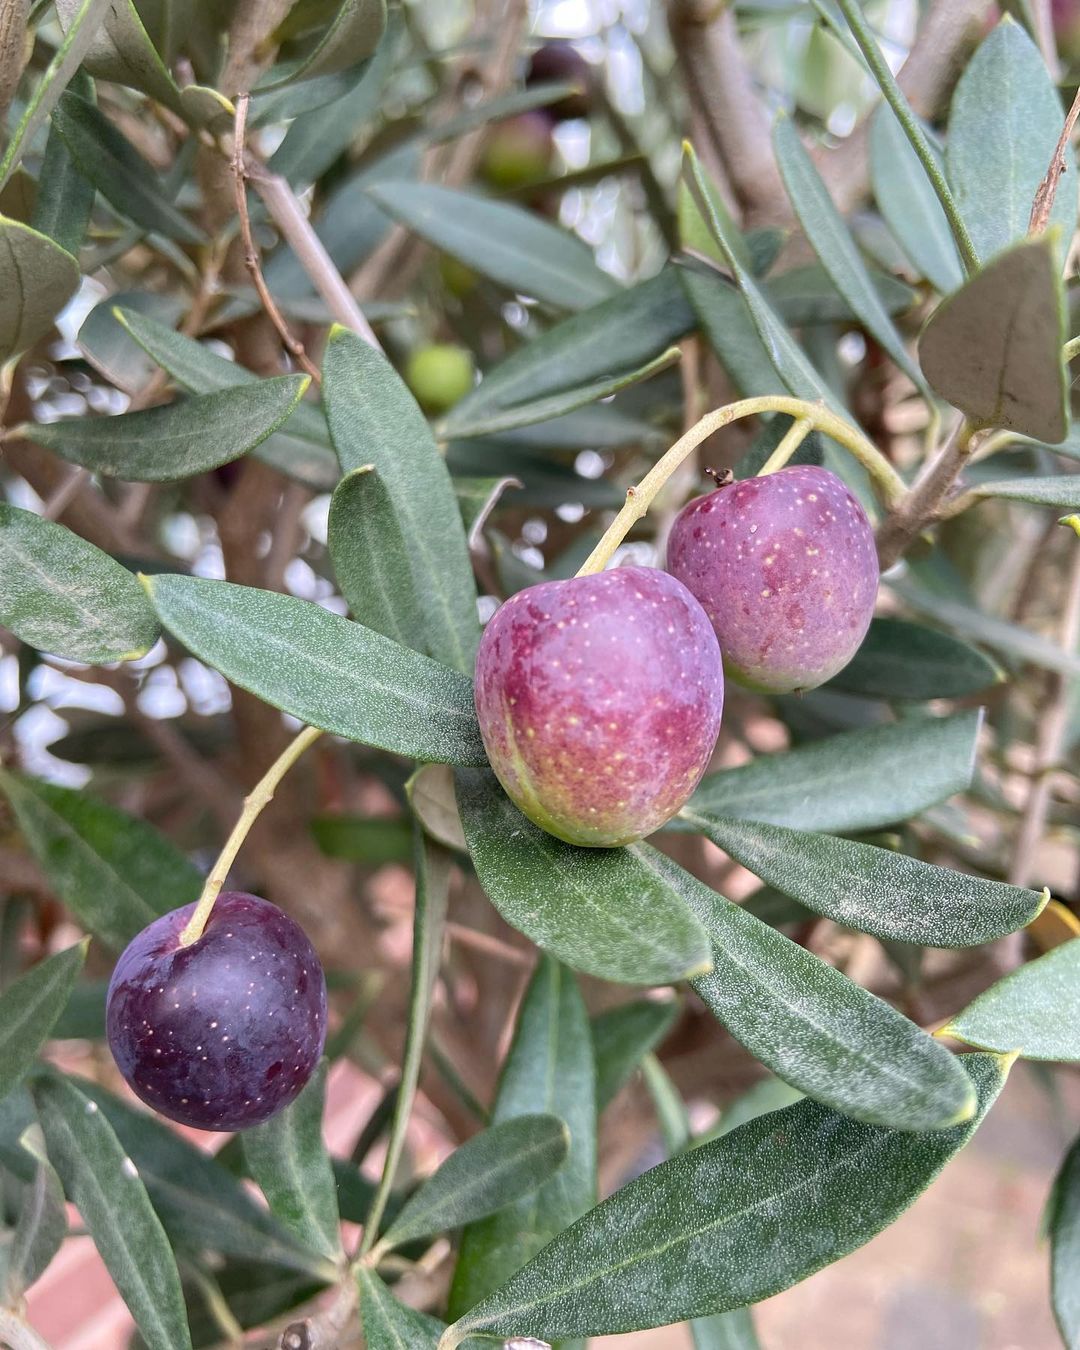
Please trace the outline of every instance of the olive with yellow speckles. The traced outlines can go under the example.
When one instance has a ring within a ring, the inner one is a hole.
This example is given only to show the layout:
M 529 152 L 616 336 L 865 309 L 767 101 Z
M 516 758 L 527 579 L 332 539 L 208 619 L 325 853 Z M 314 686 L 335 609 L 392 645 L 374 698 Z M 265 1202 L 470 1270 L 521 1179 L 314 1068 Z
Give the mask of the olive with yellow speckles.
M 327 1021 L 326 985 L 322 966 L 305 933 L 288 915 L 266 900 L 237 891 L 219 894 L 202 937 L 186 947 L 179 937 L 196 907 L 192 904 L 167 913 L 139 933 L 120 956 L 111 978 L 107 998 L 107 1035 L 115 1061 L 134 1092 L 156 1111 L 182 1124 L 213 1131 L 241 1130 L 265 1121 L 289 1104 L 307 1083 L 323 1051 Z
M 861 644 L 871 621 L 878 591 L 879 571 L 872 527 L 860 503 L 838 476 L 821 467 L 797 465 L 722 487 L 689 503 L 677 518 L 668 542 L 667 567 L 701 602 L 719 639 L 728 675 L 750 688 L 775 694 L 809 690 L 823 684 L 848 664 Z
M 484 631 L 476 664 L 475 698 L 480 730 L 492 765 L 509 797 L 539 826 L 569 843 L 588 846 L 619 846 L 653 833 L 683 806 L 705 771 L 717 739 L 723 706 L 723 671 L 719 646 L 701 606 L 681 583 L 657 568 L 628 567 L 534 586 L 516 594 L 498 609 Z

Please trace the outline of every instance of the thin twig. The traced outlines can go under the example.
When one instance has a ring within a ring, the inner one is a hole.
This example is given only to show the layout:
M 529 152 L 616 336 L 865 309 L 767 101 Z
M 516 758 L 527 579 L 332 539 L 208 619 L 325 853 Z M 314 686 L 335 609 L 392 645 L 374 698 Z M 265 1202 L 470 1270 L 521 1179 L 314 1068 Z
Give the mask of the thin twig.
M 1067 172 L 1066 152 L 1070 138 L 1080 113 L 1080 90 L 1079 88 L 1064 122 L 1063 129 L 1053 152 L 1048 169 L 1035 194 L 1030 216 L 1028 230 L 1029 235 L 1040 235 L 1047 226 L 1061 176 Z
M 291 187 L 284 177 L 270 172 L 249 154 L 245 160 L 245 172 L 285 239 L 337 322 L 354 331 L 375 349 L 381 351 L 382 347 L 372 328 L 310 222 Z
M 72 469 L 44 504 L 41 514 L 43 519 L 53 521 L 59 518 L 91 478 L 90 471 L 83 467 L 79 466 Z
M 691 100 L 727 173 L 728 180 L 747 224 L 785 219 L 791 214 L 787 195 L 779 175 L 771 145 L 770 120 L 746 63 L 737 28 L 734 6 L 699 0 L 669 0 L 669 25 Z
M 268 287 L 262 272 L 259 254 L 253 236 L 247 202 L 246 180 L 248 175 L 244 150 L 250 95 L 246 91 L 237 97 L 236 104 L 233 153 L 231 159 L 236 207 L 244 251 L 244 262 L 263 307 L 287 349 L 317 384 L 321 381 L 320 372 L 307 356 L 303 345 L 291 331 Z
M 534 961 L 527 951 L 514 947 L 498 938 L 472 929 L 449 920 L 444 927 L 448 937 L 459 944 L 516 965 L 531 968 Z
M 972 429 L 965 419 L 961 419 L 951 435 L 935 456 L 926 465 L 914 484 L 889 513 L 877 532 L 877 546 L 880 566 L 883 571 L 895 563 L 924 529 L 937 515 L 956 479 L 971 456 Z

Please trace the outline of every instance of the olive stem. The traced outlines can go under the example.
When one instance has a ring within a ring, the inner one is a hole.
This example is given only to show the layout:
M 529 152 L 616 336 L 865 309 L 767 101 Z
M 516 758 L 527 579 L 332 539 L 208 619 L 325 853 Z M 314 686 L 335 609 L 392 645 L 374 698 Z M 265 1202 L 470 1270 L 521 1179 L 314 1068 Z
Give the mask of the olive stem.
M 757 476 L 768 476 L 784 468 L 814 426 L 809 418 L 801 418 L 794 422 L 760 470 Z
M 324 734 L 321 728 L 306 727 L 286 747 L 247 796 L 241 813 L 205 883 L 194 913 L 180 935 L 179 941 L 182 946 L 190 946 L 202 936 L 218 895 L 225 883 L 236 856 L 257 818 L 272 799 L 281 780 L 305 750 Z
M 633 526 L 643 517 L 669 478 L 686 458 L 707 438 L 736 420 L 755 415 L 771 413 L 785 414 L 824 433 L 848 450 L 863 466 L 874 481 L 887 505 L 892 506 L 905 494 L 906 486 L 897 472 L 866 436 L 849 422 L 831 411 L 822 403 L 813 403 L 787 396 L 771 395 L 741 400 L 706 414 L 663 455 L 639 484 L 628 489 L 625 504 L 576 575 L 581 576 L 602 571 Z

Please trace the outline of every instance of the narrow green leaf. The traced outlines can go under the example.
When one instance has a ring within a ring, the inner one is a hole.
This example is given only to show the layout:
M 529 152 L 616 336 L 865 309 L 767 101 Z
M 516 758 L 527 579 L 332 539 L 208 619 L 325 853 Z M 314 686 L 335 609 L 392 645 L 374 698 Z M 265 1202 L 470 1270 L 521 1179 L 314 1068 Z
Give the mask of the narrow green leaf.
M 925 701 L 942 698 L 964 698 L 1001 681 L 1002 676 L 998 667 L 980 652 L 946 633 L 905 620 L 883 617 L 872 620 L 867 636 L 850 664 L 827 684 L 827 689 L 866 697 L 902 701 Z
M 679 1009 L 676 1000 L 639 999 L 621 1005 L 593 1017 L 591 1023 L 597 1074 L 597 1107 L 600 1112 L 611 1102 L 636 1069 L 645 1055 L 655 1050 L 675 1022 Z
M 679 268 L 682 284 L 712 350 L 740 394 L 748 397 L 773 393 L 782 394 L 790 391 L 778 372 L 768 345 L 763 342 L 743 294 L 723 274 L 687 265 Z
M 45 1271 L 57 1253 L 67 1233 L 67 1215 L 63 1188 L 53 1166 L 43 1157 L 37 1157 L 32 1181 L 23 1187 L 18 1217 L 6 1253 L 6 1269 L 3 1282 L 4 1303 L 8 1306 L 19 1306 L 25 1292 Z M 24 1136 L 23 1147 L 29 1147 Z
M 290 1105 L 266 1122 L 243 1133 L 244 1154 L 254 1178 L 264 1193 L 272 1212 L 306 1247 L 335 1263 L 343 1255 L 335 1183 L 328 1152 L 322 1138 L 327 1062 L 325 1058 L 301 1093 Z
M 527 1335 L 553 1341 L 569 1336 L 617 1334 L 742 1307 L 788 1287 L 867 1242 L 903 1212 L 968 1140 L 1001 1088 L 1008 1067 L 996 1056 L 970 1055 L 962 1062 L 980 1098 L 978 1115 L 953 1130 L 915 1135 L 857 1123 L 808 1101 L 762 1117 L 712 1143 L 670 1159 L 631 1182 L 550 1243 L 539 1256 L 448 1330 L 440 1345 L 451 1350 L 472 1334 Z
M 80 1080 L 80 1089 L 107 1119 L 122 1147 L 135 1164 L 170 1240 L 178 1250 L 199 1254 L 209 1251 L 239 1260 L 259 1262 L 330 1281 L 335 1278 L 334 1266 L 299 1242 L 296 1237 L 252 1197 L 241 1181 L 211 1156 L 188 1141 L 157 1117 L 129 1106 L 98 1085 Z
M 1049 1215 L 1052 1297 L 1054 1314 L 1064 1342 L 1070 1350 L 1080 1342 L 1080 1280 L 1076 1277 L 1080 1266 L 1080 1139 L 1078 1139 L 1064 1159 L 1054 1184 Z
M 282 425 L 297 406 L 311 380 L 308 376 L 282 376 L 220 392 L 181 400 L 150 409 L 104 418 L 78 418 L 22 428 L 25 436 L 97 474 L 131 481 L 169 482 L 195 476 L 246 455 Z
M 942 1129 L 968 1117 L 973 1096 L 954 1058 L 938 1043 L 885 1002 L 848 980 L 843 974 L 710 889 L 665 856 L 642 845 L 634 847 L 644 863 L 681 894 L 707 928 L 712 944 L 713 970 L 692 985 L 716 1017 L 759 1060 L 788 1083 L 818 1101 L 852 1118 L 908 1131 Z
M 567 310 L 580 310 L 611 297 L 619 284 L 597 266 L 591 250 L 581 239 L 518 206 L 429 183 L 385 182 L 369 188 L 372 197 L 390 215 L 427 241 L 486 277 L 514 291 Z
M 202 883 L 201 875 L 172 844 L 148 823 L 104 803 L 90 794 L 0 770 L 0 788 L 8 798 L 23 836 L 62 900 L 88 930 L 113 949 L 119 951 L 143 928 L 160 915 L 197 899 Z
M 50 128 L 38 181 L 38 189 L 31 224 L 34 229 L 52 239 L 59 247 L 76 257 L 85 238 L 95 195 L 94 188 L 77 170 L 63 141 L 56 129 Z
M 367 1268 L 359 1267 L 356 1276 L 359 1288 L 359 1311 L 367 1350 L 436 1350 L 441 1335 L 445 1328 L 445 1323 L 400 1303 L 392 1294 L 375 1272 Z
M 946 154 L 949 182 L 977 252 L 984 261 L 1026 235 L 1033 199 L 1050 163 L 1064 120 L 1064 111 L 1056 88 L 1036 46 L 1020 26 L 1007 17 L 987 36 L 965 68 L 952 98 Z M 1049 223 L 1061 225 L 1068 239 L 1076 227 L 1077 189 L 1073 162 L 1067 149 L 1068 171 L 1060 177 Z
M 152 166 L 96 106 L 68 91 L 58 102 L 52 114 L 53 124 L 63 139 L 77 168 L 119 213 L 147 231 L 155 231 L 184 243 L 197 244 L 205 242 L 205 237 L 172 203 L 163 182 Z
M 715 1129 L 716 1136 L 729 1133 L 733 1130 L 767 1112 L 779 1110 L 792 1104 L 801 1098 L 802 1094 L 778 1077 L 768 1075 L 736 1098 L 724 1111 Z
M 418 1238 L 428 1237 L 484 1219 L 541 1188 L 566 1161 L 570 1140 L 566 1124 L 554 1115 L 522 1115 L 497 1123 L 460 1146 L 407 1201 L 381 1238 L 380 1246 L 399 1247 Z
M 440 428 L 448 438 L 475 436 L 537 420 L 536 405 L 549 406 L 553 399 L 574 400 L 578 407 L 591 400 L 590 389 L 613 379 L 632 380 L 643 366 L 648 366 L 695 326 L 694 316 L 682 292 L 678 269 L 669 266 L 655 276 L 556 324 L 486 373 L 480 384 L 448 413 Z
M 890 586 L 912 609 L 946 626 L 957 635 L 977 641 L 1003 655 L 1075 677 L 1080 675 L 1080 654 L 1067 651 L 1056 642 L 1020 626 L 987 614 L 973 606 L 938 595 L 909 578 L 890 580 Z
M 324 396 L 330 433 L 344 473 L 374 465 L 393 507 L 401 534 L 407 545 L 414 594 L 405 604 L 414 606 L 424 615 L 429 654 L 461 671 L 471 673 L 479 636 L 475 589 L 465 533 L 447 468 L 419 406 L 389 362 L 354 333 L 337 326 L 332 330 L 324 361 Z
M 370 60 L 359 67 L 321 79 L 317 86 L 308 81 L 303 89 L 256 96 L 253 107 L 256 121 L 280 120 L 271 107 L 275 101 L 298 92 L 302 94 L 306 110 L 294 117 L 284 138 L 269 160 L 270 169 L 298 185 L 318 181 L 339 157 L 356 135 L 357 128 L 370 125 L 379 109 L 388 82 L 396 67 L 404 25 L 399 11 L 392 11 L 384 34 Z M 317 90 L 324 87 L 337 94 L 320 107 L 314 100 Z M 330 81 L 336 82 L 336 91 L 331 88 Z
M 644 1059 L 642 1065 L 645 1086 L 651 1098 L 660 1129 L 665 1151 L 670 1156 L 682 1151 L 690 1146 L 692 1135 L 687 1108 L 670 1077 L 655 1055 L 649 1054 Z
M 128 86 L 142 92 L 178 113 L 182 111 L 178 89 L 147 33 L 133 0 L 112 0 L 87 52 L 83 65 L 85 70 L 96 78 Z M 56 0 L 57 16 L 66 31 L 79 8 L 79 0 Z
M 414 650 L 427 650 L 427 618 L 413 579 L 412 553 L 384 480 L 371 464 L 347 472 L 334 491 L 329 513 L 328 545 L 339 587 L 356 621 Z
M 683 178 L 704 219 L 709 226 L 748 308 L 754 327 L 780 378 L 794 396 L 812 401 L 822 400 L 837 415 L 847 418 L 846 410 L 814 368 L 786 326 L 772 308 L 751 272 L 741 263 L 734 237 L 711 207 L 708 181 L 692 149 L 687 145 L 684 157 Z
M 386 0 L 341 0 L 329 23 L 307 42 L 301 54 L 293 60 L 281 63 L 271 75 L 270 80 L 261 87 L 267 89 L 298 80 L 308 80 L 346 70 L 374 52 L 385 29 L 387 19 Z
M 69 998 L 84 962 L 87 944 L 85 940 L 44 961 L 23 975 L 0 995 L 0 1096 L 6 1096 L 19 1083 L 50 1034 Z
M 971 490 L 972 495 L 981 498 L 995 498 L 1019 501 L 1073 511 L 1080 509 L 1080 475 L 1064 475 L 1032 479 L 1028 478 L 976 484 Z
M 0 502 L 0 622 L 22 640 L 36 649 L 71 660 L 97 665 L 143 656 L 156 642 L 159 628 L 136 578 L 117 561 L 60 524 Z
M 365 1257 L 373 1248 L 383 1220 L 389 1209 L 394 1184 L 404 1151 L 409 1120 L 419 1080 L 439 970 L 446 920 L 451 856 L 427 839 L 417 827 L 414 831 L 414 861 L 415 893 L 410 993 L 401 1074 L 397 1087 L 384 1098 L 391 1114 L 390 1129 L 380 1180 L 365 1221 L 364 1241 L 359 1251 Z M 370 1148 L 380 1131 L 373 1130 L 366 1147 Z M 356 1152 L 359 1157 L 365 1150 L 358 1145 Z
M 453 770 L 449 766 L 441 764 L 428 764 L 418 769 L 406 782 L 406 792 L 413 813 L 427 835 L 447 848 L 464 853 L 467 849 L 457 805 Z
M 1022 928 L 1041 912 L 1048 895 L 972 876 L 864 843 L 772 825 L 703 815 L 697 825 L 712 841 L 766 883 L 793 897 L 816 913 L 861 932 L 912 944 L 956 948 L 980 945 Z
M 449 1299 L 452 1316 L 460 1314 L 488 1295 L 555 1237 L 595 1204 L 597 1180 L 595 1077 L 593 1051 L 585 1007 L 573 975 L 549 957 L 540 959 L 519 1012 L 513 1041 L 502 1071 L 493 1117 L 495 1126 L 540 1111 L 559 1117 L 569 1129 L 569 1153 L 563 1166 L 540 1189 L 465 1229 Z
M 1017 1051 L 1027 1059 L 1080 1062 L 1080 1027 L 1074 1012 L 1080 1000 L 1080 939 L 1073 939 L 1015 970 L 980 995 L 950 1022 L 943 1032 L 976 1046 L 1006 1052 Z
M 982 713 L 971 711 L 944 718 L 915 719 L 845 733 L 783 753 L 758 757 L 749 764 L 708 775 L 669 827 L 686 831 L 706 830 L 703 818 L 718 816 L 772 823 L 805 830 L 856 831 L 875 829 L 902 821 L 970 786 Z
M 120 305 L 151 316 L 164 325 L 179 322 L 183 316 L 184 304 L 181 296 L 143 291 L 125 291 L 112 295 L 93 307 L 81 324 L 76 337 L 77 344 L 88 361 L 107 381 L 130 395 L 135 395 L 157 372 L 156 364 L 138 344 L 117 318 L 117 309 Z
M 483 434 L 493 434 L 555 419 L 589 404 L 594 404 L 659 373 L 679 358 L 679 348 L 667 349 L 654 359 L 640 367 L 577 385 L 571 389 L 501 411 L 491 410 L 479 424 L 483 427 Z
M 145 581 L 162 624 L 195 655 L 215 668 L 235 684 L 310 725 L 411 758 L 474 765 L 487 762 L 475 717 L 470 679 L 315 604 L 271 592 L 192 577 L 161 574 Z
M 32 143 L 39 129 L 79 67 L 112 0 L 82 0 L 59 46 L 42 77 L 37 80 L 20 121 L 12 134 L 0 163 L 0 189 L 7 183 L 20 161 L 23 153 Z
M 504 919 L 544 949 L 575 968 L 605 979 L 631 984 L 655 984 L 675 981 L 702 970 L 709 962 L 704 932 L 682 902 L 637 862 L 629 851 L 618 849 L 583 849 L 566 844 L 530 823 L 503 792 L 490 770 L 458 774 L 457 797 L 469 850 L 481 884 Z
M 715 1316 L 694 1319 L 690 1325 L 695 1350 L 761 1350 L 755 1331 L 752 1316 L 749 1308 L 738 1308 Z
M 312 830 L 319 847 L 327 856 L 361 863 L 368 866 L 377 867 L 389 862 L 408 862 L 412 855 L 412 828 L 406 818 L 390 817 L 320 816 L 311 821 Z
M 862 317 L 836 287 L 825 268 L 818 263 L 790 269 L 768 280 L 767 293 L 781 319 L 791 327 L 820 324 L 861 322 Z M 886 272 L 867 266 L 867 274 L 882 308 L 890 315 L 910 310 L 916 302 L 916 291 Z
M 46 1140 L 49 1157 L 59 1173 L 68 1196 L 77 1207 L 149 1350 L 192 1350 L 177 1267 L 166 1236 L 133 1162 L 125 1153 L 103 1113 L 70 1082 L 52 1075 L 35 1081 L 32 1090 Z
M 50 331 L 56 316 L 75 292 L 81 279 L 78 264 L 72 256 L 46 235 L 16 221 L 0 216 L 0 293 L 5 297 L 0 312 L 0 364 L 5 362 L 33 345 Z
M 883 101 L 872 116 L 870 127 L 870 170 L 875 199 L 890 230 L 912 263 L 940 294 L 948 294 L 963 283 L 964 273 L 948 221 L 932 186 L 908 138 L 891 108 Z
M 128 309 L 116 310 L 116 318 L 143 350 L 170 375 L 177 384 L 196 395 L 258 383 L 259 377 L 239 364 L 209 350 L 205 345 L 170 328 L 147 315 Z M 322 410 L 310 402 L 302 401 L 297 404 L 283 429 L 270 437 L 256 449 L 255 455 L 280 471 L 319 491 L 331 491 L 339 476 L 337 461 L 330 445 L 329 433 Z
M 810 243 L 833 283 L 862 323 L 899 368 L 928 399 L 930 394 L 921 373 L 892 323 L 860 254 L 820 175 L 807 152 L 791 119 L 782 114 L 774 126 L 773 143 L 779 169 L 792 204 Z
M 1061 351 L 1066 338 L 1064 295 L 1054 235 L 1019 243 L 1000 254 L 937 308 L 923 331 L 918 350 L 922 368 L 935 391 L 959 408 L 977 426 L 1006 428 L 1052 444 L 1064 439 L 1068 430 L 1066 373 Z

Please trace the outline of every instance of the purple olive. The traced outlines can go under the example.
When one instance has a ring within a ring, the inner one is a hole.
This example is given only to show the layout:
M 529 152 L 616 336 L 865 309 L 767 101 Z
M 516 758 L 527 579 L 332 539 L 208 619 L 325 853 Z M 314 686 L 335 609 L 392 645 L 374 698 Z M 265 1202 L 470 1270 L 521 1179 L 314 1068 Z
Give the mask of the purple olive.
M 545 106 L 544 110 L 553 120 L 558 121 L 588 117 L 590 110 L 590 86 L 593 78 L 590 64 L 570 42 L 556 41 L 545 44 L 536 50 L 531 57 L 526 80 L 527 87 L 556 83 L 572 83 L 579 86 L 580 92 L 568 95 L 552 104 Z
M 555 836 L 577 845 L 615 847 L 650 834 L 676 813 L 692 793 L 707 766 L 718 735 L 723 705 L 723 672 L 719 647 L 702 607 L 677 580 L 655 568 L 627 567 L 593 575 L 535 585 L 513 596 L 494 614 L 483 635 L 476 664 L 476 705 L 481 732 L 492 766 L 508 794 L 530 819 Z
M 754 690 L 781 693 L 817 688 L 849 663 L 864 638 L 873 613 L 880 577 L 872 527 L 860 504 L 837 475 L 819 467 L 799 465 L 725 486 L 688 504 L 678 516 L 668 541 L 667 568 L 700 600 L 716 631 L 729 675 Z
M 126 1081 L 144 1102 L 174 1121 L 208 1130 L 233 1131 L 256 1125 L 277 1113 L 300 1093 L 319 1061 L 325 1040 L 327 1020 L 326 987 L 322 966 L 305 933 L 289 916 L 267 901 L 246 893 L 224 892 L 218 897 L 203 935 L 188 947 L 178 940 L 195 907 L 189 904 L 154 921 L 133 939 L 116 964 L 107 995 L 107 1033 L 113 1056 Z

